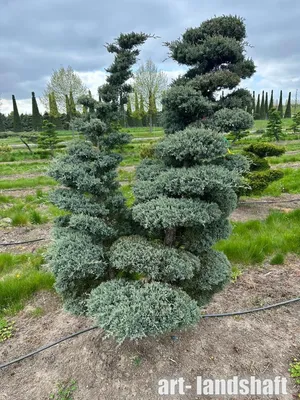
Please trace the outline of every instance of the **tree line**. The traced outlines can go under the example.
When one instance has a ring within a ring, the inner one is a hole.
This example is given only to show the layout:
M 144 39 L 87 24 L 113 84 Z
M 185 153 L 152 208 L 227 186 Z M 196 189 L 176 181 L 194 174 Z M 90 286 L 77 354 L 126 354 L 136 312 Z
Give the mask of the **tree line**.
M 253 90 L 252 98 L 253 100 L 251 104 L 247 107 L 247 111 L 252 115 L 255 120 L 264 120 L 269 119 L 270 111 L 275 108 L 279 113 L 281 118 L 292 118 L 292 109 L 291 92 L 289 92 L 287 101 L 285 109 L 283 103 L 283 93 L 281 89 L 279 99 L 278 105 L 274 104 L 274 94 L 272 89 L 270 96 L 268 92 L 264 91 L 256 96 L 256 92 Z

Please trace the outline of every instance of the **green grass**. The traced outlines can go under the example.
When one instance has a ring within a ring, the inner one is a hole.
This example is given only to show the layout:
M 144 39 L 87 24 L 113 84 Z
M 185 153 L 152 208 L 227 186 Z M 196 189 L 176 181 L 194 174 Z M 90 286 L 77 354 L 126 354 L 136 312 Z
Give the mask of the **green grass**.
M 9 273 L 16 269 L 21 268 L 37 268 L 41 265 L 43 261 L 43 257 L 39 254 L 26 253 L 18 254 L 4 253 L 0 253 L 0 278 L 5 273 Z
M 268 122 L 268 120 L 255 120 L 254 123 L 254 127 L 251 129 L 256 129 L 254 130 L 261 129 L 266 129 Z M 292 118 L 290 118 L 284 119 L 283 117 L 282 122 L 282 127 L 285 129 L 289 128 L 291 126 L 292 122 Z
M 26 160 L 47 159 L 51 158 L 50 153 L 51 152 L 45 151 L 41 151 L 37 152 L 36 149 L 34 153 L 30 153 L 29 151 L 25 151 L 17 150 L 9 153 L 4 153 L 0 154 L 0 162 L 9 162 Z
M 2 164 L 1 167 L 1 174 L 4 175 L 10 175 L 26 173 L 41 173 L 41 174 L 46 172 L 49 166 L 49 163 L 39 163 L 35 162 L 29 163 L 21 163 L 17 162 L 13 164 Z
M 52 186 L 57 184 L 57 182 L 51 178 L 46 176 L 38 176 L 40 177 L 32 178 L 28 178 L 12 180 L 1 180 L 0 183 L 0 189 L 13 189 L 32 188 L 38 186 Z
M 264 261 L 266 257 L 281 253 L 283 255 L 290 253 L 300 254 L 300 210 L 296 210 L 290 213 L 272 212 L 265 221 L 257 221 L 239 222 L 233 223 L 233 232 L 229 239 L 221 241 L 215 246 L 217 250 L 223 251 L 227 256 L 231 262 L 245 264 L 251 264 L 260 263 Z
M 31 224 L 42 224 L 47 222 L 53 219 L 58 216 L 66 214 L 61 210 L 49 202 L 47 194 L 38 189 L 36 195 L 27 195 L 24 199 L 20 198 L 15 198 L 11 197 L 3 196 L 2 203 L 6 203 L 6 207 L 0 208 L 0 218 L 4 218 L 7 217 L 12 219 L 12 225 L 15 226 Z
M 267 159 L 270 164 L 274 165 L 282 163 L 286 163 L 299 162 L 300 160 L 300 153 L 298 154 L 288 155 L 284 155 L 277 157 L 268 157 Z
M 54 282 L 54 278 L 52 274 L 43 270 L 42 265 L 44 261 L 42 253 L 42 248 L 36 254 L 28 253 L 17 254 L 5 253 L 0 253 L 0 318 L 6 315 L 10 315 L 15 313 L 22 309 L 27 301 L 33 293 L 43 289 L 52 289 Z
M 283 193 L 297 194 L 300 193 L 300 169 L 294 169 L 284 168 L 283 170 L 284 174 L 283 178 L 277 181 L 273 182 L 264 190 L 260 196 L 279 196 Z
M 135 175 L 136 175 L 135 171 L 129 171 L 119 170 L 118 173 L 118 180 L 122 182 L 128 181 L 130 184 L 135 179 Z
M 121 191 L 124 196 L 126 199 L 126 204 L 129 208 L 130 207 L 133 205 L 134 199 L 134 195 L 132 190 L 132 186 L 130 185 L 125 185 L 121 186 Z
M 0 315 L 6 315 L 14 310 L 20 310 L 31 295 L 40 290 L 45 289 L 52 289 L 54 282 L 54 278 L 52 274 L 41 270 L 32 269 L 13 276 L 9 275 L 0 281 Z

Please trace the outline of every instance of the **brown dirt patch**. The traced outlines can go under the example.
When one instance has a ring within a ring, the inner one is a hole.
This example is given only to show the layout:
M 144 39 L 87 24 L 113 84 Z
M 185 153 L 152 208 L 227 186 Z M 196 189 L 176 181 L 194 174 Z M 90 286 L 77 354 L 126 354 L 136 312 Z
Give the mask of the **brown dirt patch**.
M 54 189 L 50 186 L 37 186 L 39 187 L 24 189 L 6 189 L 0 190 L 0 194 L 3 195 L 17 197 L 25 197 L 28 195 L 35 195 L 37 190 L 37 189 L 41 189 L 43 192 L 47 192 Z
M 236 375 L 246 377 L 253 375 L 264 379 L 279 376 L 289 377 L 288 369 L 291 359 L 300 353 L 300 305 L 296 304 L 246 316 L 217 319 L 203 319 L 195 328 L 183 333 L 176 333 L 178 340 L 173 341 L 170 334 L 156 339 L 146 339 L 139 342 L 127 342 L 118 347 L 113 340 L 103 340 L 103 334 L 97 330 L 77 337 L 0 372 L 1 385 L 0 400 L 46 400 L 59 381 L 75 379 L 79 385 L 74 395 L 74 400 L 157 400 L 163 398 L 157 394 L 158 383 L 159 379 L 184 377 L 193 389 L 186 392 L 186 396 L 164 396 L 164 398 L 178 400 L 184 398 L 191 400 L 201 399 L 195 395 L 195 376 L 224 378 Z M 207 308 L 206 312 L 225 312 L 255 307 L 262 304 L 269 304 L 298 296 L 300 284 L 299 259 L 294 257 L 284 266 L 253 269 L 243 274 L 236 283 L 228 286 Z M 46 309 L 45 315 L 38 318 L 31 317 L 27 307 L 15 320 L 18 329 L 14 337 L 0 346 L 0 357 L 2 361 L 10 360 L 57 339 L 93 324 L 86 318 L 77 318 L 62 311 L 60 303 L 56 295 L 48 293 L 38 294 L 28 308 L 40 306 Z M 288 387 L 289 395 L 274 398 L 291 400 L 295 389 L 288 378 Z M 244 399 L 259 399 L 260 397 L 243 396 Z M 218 400 L 233 398 L 222 395 Z M 209 395 L 204 399 L 213 399 Z
M 50 243 L 51 225 L 50 223 L 37 226 L 12 227 L 4 228 L 0 229 L 0 243 L 11 243 L 27 241 L 43 238 L 47 239 L 42 241 L 31 243 L 14 246 L 0 246 L 0 253 L 6 252 L 15 253 L 31 253 L 35 252 L 38 248 L 47 246 Z
M 45 174 L 41 174 L 41 170 L 40 172 L 34 173 L 28 173 L 18 174 L 6 175 L 2 175 L 0 181 L 3 180 L 15 180 L 20 179 L 35 178 L 41 176 L 41 177 L 46 175 Z
M 261 220 L 266 219 L 269 214 L 272 210 L 276 210 L 284 212 L 289 212 L 296 209 L 300 209 L 300 194 L 284 194 L 277 197 L 270 196 L 262 197 L 258 199 L 245 200 L 240 202 L 237 209 L 231 214 L 230 219 L 231 221 L 235 221 L 244 222 L 250 220 Z
M 271 166 L 272 169 L 277 169 L 288 168 L 292 168 L 296 169 L 300 168 L 300 162 L 291 162 L 289 163 L 282 163 L 274 165 Z

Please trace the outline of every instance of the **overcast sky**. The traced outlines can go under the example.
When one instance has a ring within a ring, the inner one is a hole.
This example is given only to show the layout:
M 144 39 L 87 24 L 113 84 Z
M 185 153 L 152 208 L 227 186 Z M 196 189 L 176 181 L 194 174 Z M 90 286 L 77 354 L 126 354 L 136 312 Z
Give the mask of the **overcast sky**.
M 256 91 L 274 89 L 277 98 L 280 89 L 284 89 L 284 97 L 290 90 L 294 99 L 296 89 L 300 87 L 300 3 L 296 0 L 128 0 L 112 0 L 108 1 L 94 0 L 0 0 L 0 95 L 2 99 L 1 111 L 7 113 L 12 110 L 11 99 L 12 93 L 16 96 L 20 112 L 31 112 L 30 92 L 35 91 L 37 98 L 41 95 L 52 70 L 70 65 L 77 71 L 94 95 L 105 78 L 104 69 L 111 63 L 112 57 L 103 46 L 106 42 L 110 42 L 122 32 L 141 31 L 158 35 L 160 39 L 150 39 L 142 48 L 140 62 L 150 58 L 157 64 L 158 68 L 167 72 L 170 77 L 174 77 L 181 72 L 181 67 L 172 60 L 163 61 L 167 58 L 167 48 L 162 45 L 164 41 L 175 40 L 188 28 L 198 26 L 206 19 L 224 14 L 235 14 L 244 17 L 246 21 L 248 40 L 252 47 L 248 49 L 248 54 L 254 59 L 257 69 L 256 75 L 242 85 Z

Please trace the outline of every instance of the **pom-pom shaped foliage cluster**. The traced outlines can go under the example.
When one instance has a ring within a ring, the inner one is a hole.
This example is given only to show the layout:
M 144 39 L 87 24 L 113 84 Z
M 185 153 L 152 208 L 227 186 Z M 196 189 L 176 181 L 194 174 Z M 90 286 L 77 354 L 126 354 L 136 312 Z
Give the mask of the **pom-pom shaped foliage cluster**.
M 199 27 L 187 29 L 180 39 L 166 44 L 169 48 L 171 57 L 180 64 L 188 65 L 189 69 L 185 74 L 174 81 L 171 88 L 166 94 L 163 100 L 163 122 L 167 133 L 173 133 L 186 127 L 191 124 L 200 123 L 209 124 L 212 128 L 236 132 L 250 128 L 253 124 L 253 118 L 244 109 L 252 109 L 253 100 L 251 94 L 245 89 L 237 88 L 243 79 L 251 77 L 255 71 L 255 66 L 253 60 L 246 57 L 246 30 L 244 22 L 241 18 L 234 16 L 222 16 L 205 21 Z M 220 95 L 223 90 L 231 90 L 226 96 Z

